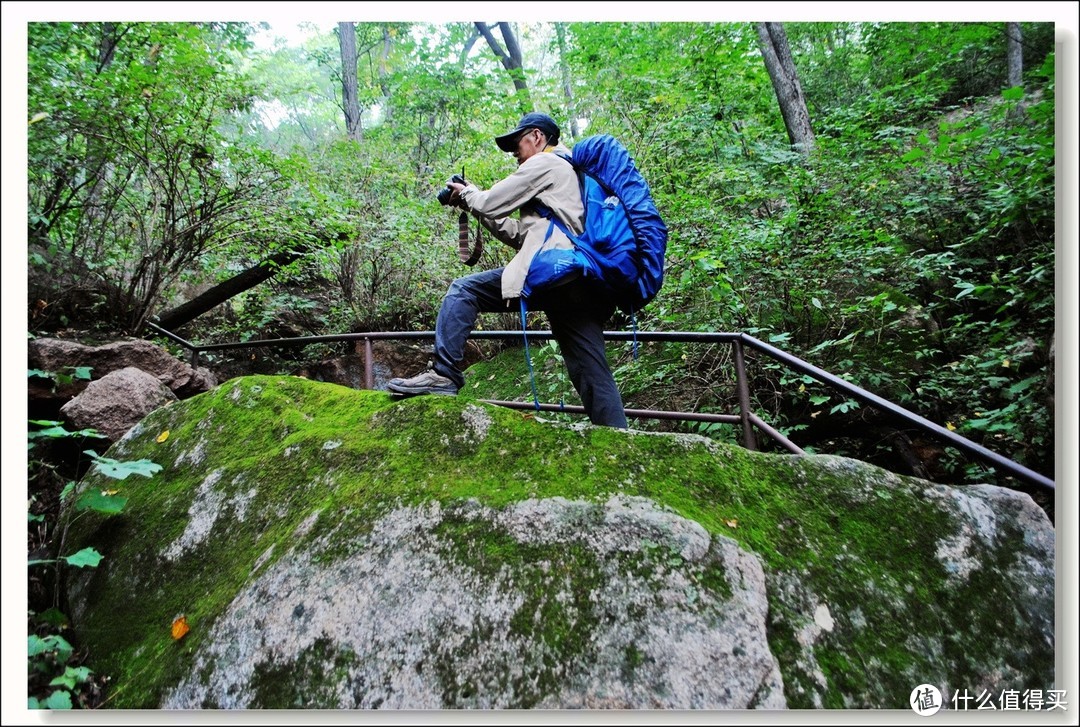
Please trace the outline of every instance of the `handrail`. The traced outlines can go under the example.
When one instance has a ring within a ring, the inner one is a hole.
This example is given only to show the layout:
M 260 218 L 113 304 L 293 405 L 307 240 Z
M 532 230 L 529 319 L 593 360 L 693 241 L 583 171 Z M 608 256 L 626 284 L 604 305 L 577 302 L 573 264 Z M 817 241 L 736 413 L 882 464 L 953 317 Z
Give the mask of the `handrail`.
M 750 410 L 743 347 L 749 347 L 856 399 L 938 438 L 971 456 L 1028 483 L 1053 492 L 1057 488 L 1054 481 L 1007 458 L 784 351 L 745 333 L 722 332 L 604 331 L 605 340 L 621 340 L 720 343 L 732 343 L 735 354 L 736 384 L 740 407 L 740 415 L 704 414 L 647 410 L 626 410 L 629 417 L 719 422 L 742 425 L 745 447 L 756 450 L 751 424 L 763 431 L 790 453 L 803 454 L 802 450 Z M 300 345 L 364 340 L 366 346 L 365 367 L 365 386 L 373 389 L 371 341 L 378 340 L 434 339 L 434 331 L 390 332 L 366 332 L 200 345 L 193 344 L 151 322 L 147 325 L 154 331 L 187 348 L 192 352 L 192 365 L 197 366 L 199 352 L 241 348 Z M 490 331 L 476 330 L 471 333 L 471 338 L 490 339 L 516 339 L 522 331 L 496 330 Z M 539 410 L 584 413 L 584 407 L 546 404 L 539 404 Z M 491 403 L 518 409 L 537 409 L 533 403 L 484 400 Z M 528 337 L 535 339 L 553 339 L 553 333 L 545 330 L 529 330 Z

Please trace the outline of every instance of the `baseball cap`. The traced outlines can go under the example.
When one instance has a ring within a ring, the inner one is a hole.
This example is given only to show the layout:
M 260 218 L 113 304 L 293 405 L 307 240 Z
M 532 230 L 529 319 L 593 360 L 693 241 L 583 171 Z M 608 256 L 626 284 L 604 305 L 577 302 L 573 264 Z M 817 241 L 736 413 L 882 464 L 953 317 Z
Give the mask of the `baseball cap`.
M 514 129 L 495 138 L 499 148 L 505 152 L 513 152 L 517 144 L 518 137 L 525 131 L 532 128 L 540 129 L 552 143 L 557 142 L 560 132 L 559 127 L 551 117 L 543 113 L 533 112 L 523 116 Z

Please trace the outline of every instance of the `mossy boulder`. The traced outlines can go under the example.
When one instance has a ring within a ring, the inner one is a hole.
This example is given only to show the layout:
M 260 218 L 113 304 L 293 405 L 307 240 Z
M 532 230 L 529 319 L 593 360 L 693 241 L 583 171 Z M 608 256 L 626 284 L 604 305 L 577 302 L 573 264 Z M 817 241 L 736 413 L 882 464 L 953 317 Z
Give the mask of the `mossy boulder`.
M 73 622 L 97 672 L 111 677 L 107 706 L 119 708 L 907 708 L 916 685 L 935 684 L 945 695 L 1054 687 L 1054 530 L 1027 495 L 988 486 L 953 488 L 898 476 L 859 462 L 833 457 L 759 454 L 696 437 L 559 424 L 459 396 L 404 399 L 291 377 L 243 377 L 151 413 L 106 454 L 116 460 L 149 459 L 164 468 L 151 478 L 88 476 L 80 487 L 117 490 L 130 499 L 120 515 L 81 514 L 70 527 L 69 545 L 95 547 L 105 556 L 99 567 L 75 572 L 69 584 Z M 178 639 L 172 625 L 182 618 L 190 630 Z

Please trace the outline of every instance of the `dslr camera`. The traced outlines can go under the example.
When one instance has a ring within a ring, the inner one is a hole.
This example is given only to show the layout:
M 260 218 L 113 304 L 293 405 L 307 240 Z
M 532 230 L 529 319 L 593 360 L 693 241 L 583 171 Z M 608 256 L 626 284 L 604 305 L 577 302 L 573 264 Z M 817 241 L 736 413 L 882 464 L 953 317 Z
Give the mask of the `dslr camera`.
M 437 199 L 441 205 L 446 206 L 451 205 L 451 197 L 454 191 L 448 187 L 444 187 L 437 195 Z M 463 174 L 454 174 L 449 181 L 450 183 L 467 184 Z

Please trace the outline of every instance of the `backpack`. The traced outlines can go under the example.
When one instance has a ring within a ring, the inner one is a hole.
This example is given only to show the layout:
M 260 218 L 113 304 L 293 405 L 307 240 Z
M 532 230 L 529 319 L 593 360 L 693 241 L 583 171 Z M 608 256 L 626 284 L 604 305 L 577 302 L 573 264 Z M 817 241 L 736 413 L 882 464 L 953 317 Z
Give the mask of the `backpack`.
M 667 237 L 667 229 L 652 199 L 649 188 L 625 146 L 609 134 L 584 138 L 574 146 L 571 157 L 558 155 L 572 164 L 579 177 L 585 211 L 585 225 L 582 235 L 575 235 L 547 208 L 540 204 L 539 213 L 551 221 L 548 237 L 556 225 L 574 244 L 574 250 L 544 250 L 533 257 L 521 295 L 524 300 L 533 292 L 565 282 L 573 276 L 582 275 L 601 281 L 619 307 L 633 315 L 656 296 L 662 286 Z

